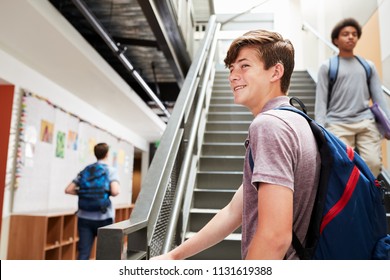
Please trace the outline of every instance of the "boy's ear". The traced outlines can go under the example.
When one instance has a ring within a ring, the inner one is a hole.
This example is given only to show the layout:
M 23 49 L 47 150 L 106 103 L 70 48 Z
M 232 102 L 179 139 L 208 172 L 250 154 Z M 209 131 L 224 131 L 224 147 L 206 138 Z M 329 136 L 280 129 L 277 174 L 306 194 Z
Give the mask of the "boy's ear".
M 279 63 L 277 63 L 274 67 L 274 72 L 272 76 L 271 81 L 275 81 L 281 79 L 284 73 L 284 68 L 283 64 Z

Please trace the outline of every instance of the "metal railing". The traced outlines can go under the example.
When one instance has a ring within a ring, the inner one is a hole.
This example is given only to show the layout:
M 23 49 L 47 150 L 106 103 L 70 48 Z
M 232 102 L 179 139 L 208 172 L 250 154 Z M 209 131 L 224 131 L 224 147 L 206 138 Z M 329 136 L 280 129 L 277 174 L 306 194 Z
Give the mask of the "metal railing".
M 181 207 L 189 175 L 196 167 L 193 163 L 198 153 L 198 138 L 206 103 L 207 90 L 211 88 L 214 71 L 212 67 L 216 45 L 216 34 L 220 28 L 220 24 L 216 20 L 216 16 L 211 16 L 204 37 L 187 75 L 166 128 L 142 186 L 130 219 L 101 228 L 98 231 L 96 259 L 147 259 L 168 250 L 175 245 L 174 240 L 182 233 L 179 225 L 186 222 L 180 220 Z

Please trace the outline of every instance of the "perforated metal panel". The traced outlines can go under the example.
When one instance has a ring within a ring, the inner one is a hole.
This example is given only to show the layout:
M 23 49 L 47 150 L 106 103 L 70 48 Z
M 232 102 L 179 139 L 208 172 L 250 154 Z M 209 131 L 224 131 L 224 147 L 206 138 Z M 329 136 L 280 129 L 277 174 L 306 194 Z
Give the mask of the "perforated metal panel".
M 150 247 L 150 255 L 151 257 L 155 256 L 160 255 L 164 242 L 167 230 L 168 222 L 170 218 L 173 205 L 173 201 L 175 196 L 177 182 L 179 171 L 177 164 L 178 161 L 176 160 L 166 191 L 161 209 L 159 215 L 157 223 L 152 239 Z

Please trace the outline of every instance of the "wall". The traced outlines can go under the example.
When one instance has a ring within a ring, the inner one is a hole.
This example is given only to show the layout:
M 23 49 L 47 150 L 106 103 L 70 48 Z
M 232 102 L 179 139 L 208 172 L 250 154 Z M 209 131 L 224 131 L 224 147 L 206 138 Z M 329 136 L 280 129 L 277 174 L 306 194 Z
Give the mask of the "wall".
M 51 5 L 48 1 L 22 0 L 24 1 L 0 0 L 0 80 L 14 87 L 15 96 L 14 106 L 19 103 L 18 97 L 23 89 L 36 93 L 85 120 L 96 125 L 129 142 L 142 152 L 143 157 L 148 158 L 149 141 L 157 141 L 165 129 L 165 124 L 109 66 L 81 36 Z M 7 169 L 5 184 L 2 212 L 0 258 L 5 259 L 7 248 L 8 233 L 10 216 L 14 205 L 14 156 L 16 152 L 15 134 L 18 129 L 17 110 L 13 116 L 13 127 L 8 132 L 8 137 L 1 138 L 9 142 L 9 148 L 1 151 L 8 152 Z M 141 171 L 146 173 L 146 168 Z M 2 108 L 6 104 L 2 102 Z
M 379 28 L 380 36 L 381 49 L 382 69 L 382 74 L 383 84 L 390 90 L 390 31 L 390 17 L 389 13 L 390 9 L 390 0 L 378 0 L 378 14 L 379 14 L 378 18 L 380 29 Z
M 366 24 L 362 27 L 362 35 L 355 49 L 355 53 L 361 55 L 366 58 L 374 62 L 376 66 L 379 75 L 382 77 L 382 67 L 380 38 L 379 15 L 377 10 L 368 20 Z
M 1 225 L 2 221 L 3 207 L 3 203 L 5 188 L 8 153 L 9 139 L 9 135 L 11 123 L 12 110 L 14 94 L 14 86 L 4 84 L 0 84 L 0 99 L 2 106 L 1 105 L 0 116 L 1 123 L 0 132 L 0 233 L 2 227 Z

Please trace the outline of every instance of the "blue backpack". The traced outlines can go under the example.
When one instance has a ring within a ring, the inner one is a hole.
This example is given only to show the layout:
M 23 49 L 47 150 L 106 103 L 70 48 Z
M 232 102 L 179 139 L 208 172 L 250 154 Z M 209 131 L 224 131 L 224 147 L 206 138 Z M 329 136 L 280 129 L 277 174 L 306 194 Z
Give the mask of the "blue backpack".
M 303 104 L 297 97 L 290 98 L 291 105 L 293 100 L 299 103 L 304 112 L 294 107 L 281 107 L 276 109 L 292 111 L 301 115 L 307 120 L 315 137 L 321 158 L 320 180 L 308 231 L 304 247 L 294 232 L 292 244 L 300 259 L 352 260 L 357 259 L 390 259 L 390 237 L 387 233 L 386 213 L 384 203 L 385 188 L 373 175 L 366 164 L 355 151 L 309 117 Z M 254 163 L 250 150 L 249 161 L 252 171 Z
M 82 170 L 77 176 L 76 183 L 79 187 L 78 192 L 78 205 L 79 209 L 87 211 L 100 211 L 104 214 L 106 212 L 108 207 L 111 203 L 109 198 L 110 194 L 110 187 L 109 172 L 107 166 L 103 164 L 96 162 L 96 163 L 89 165 Z

